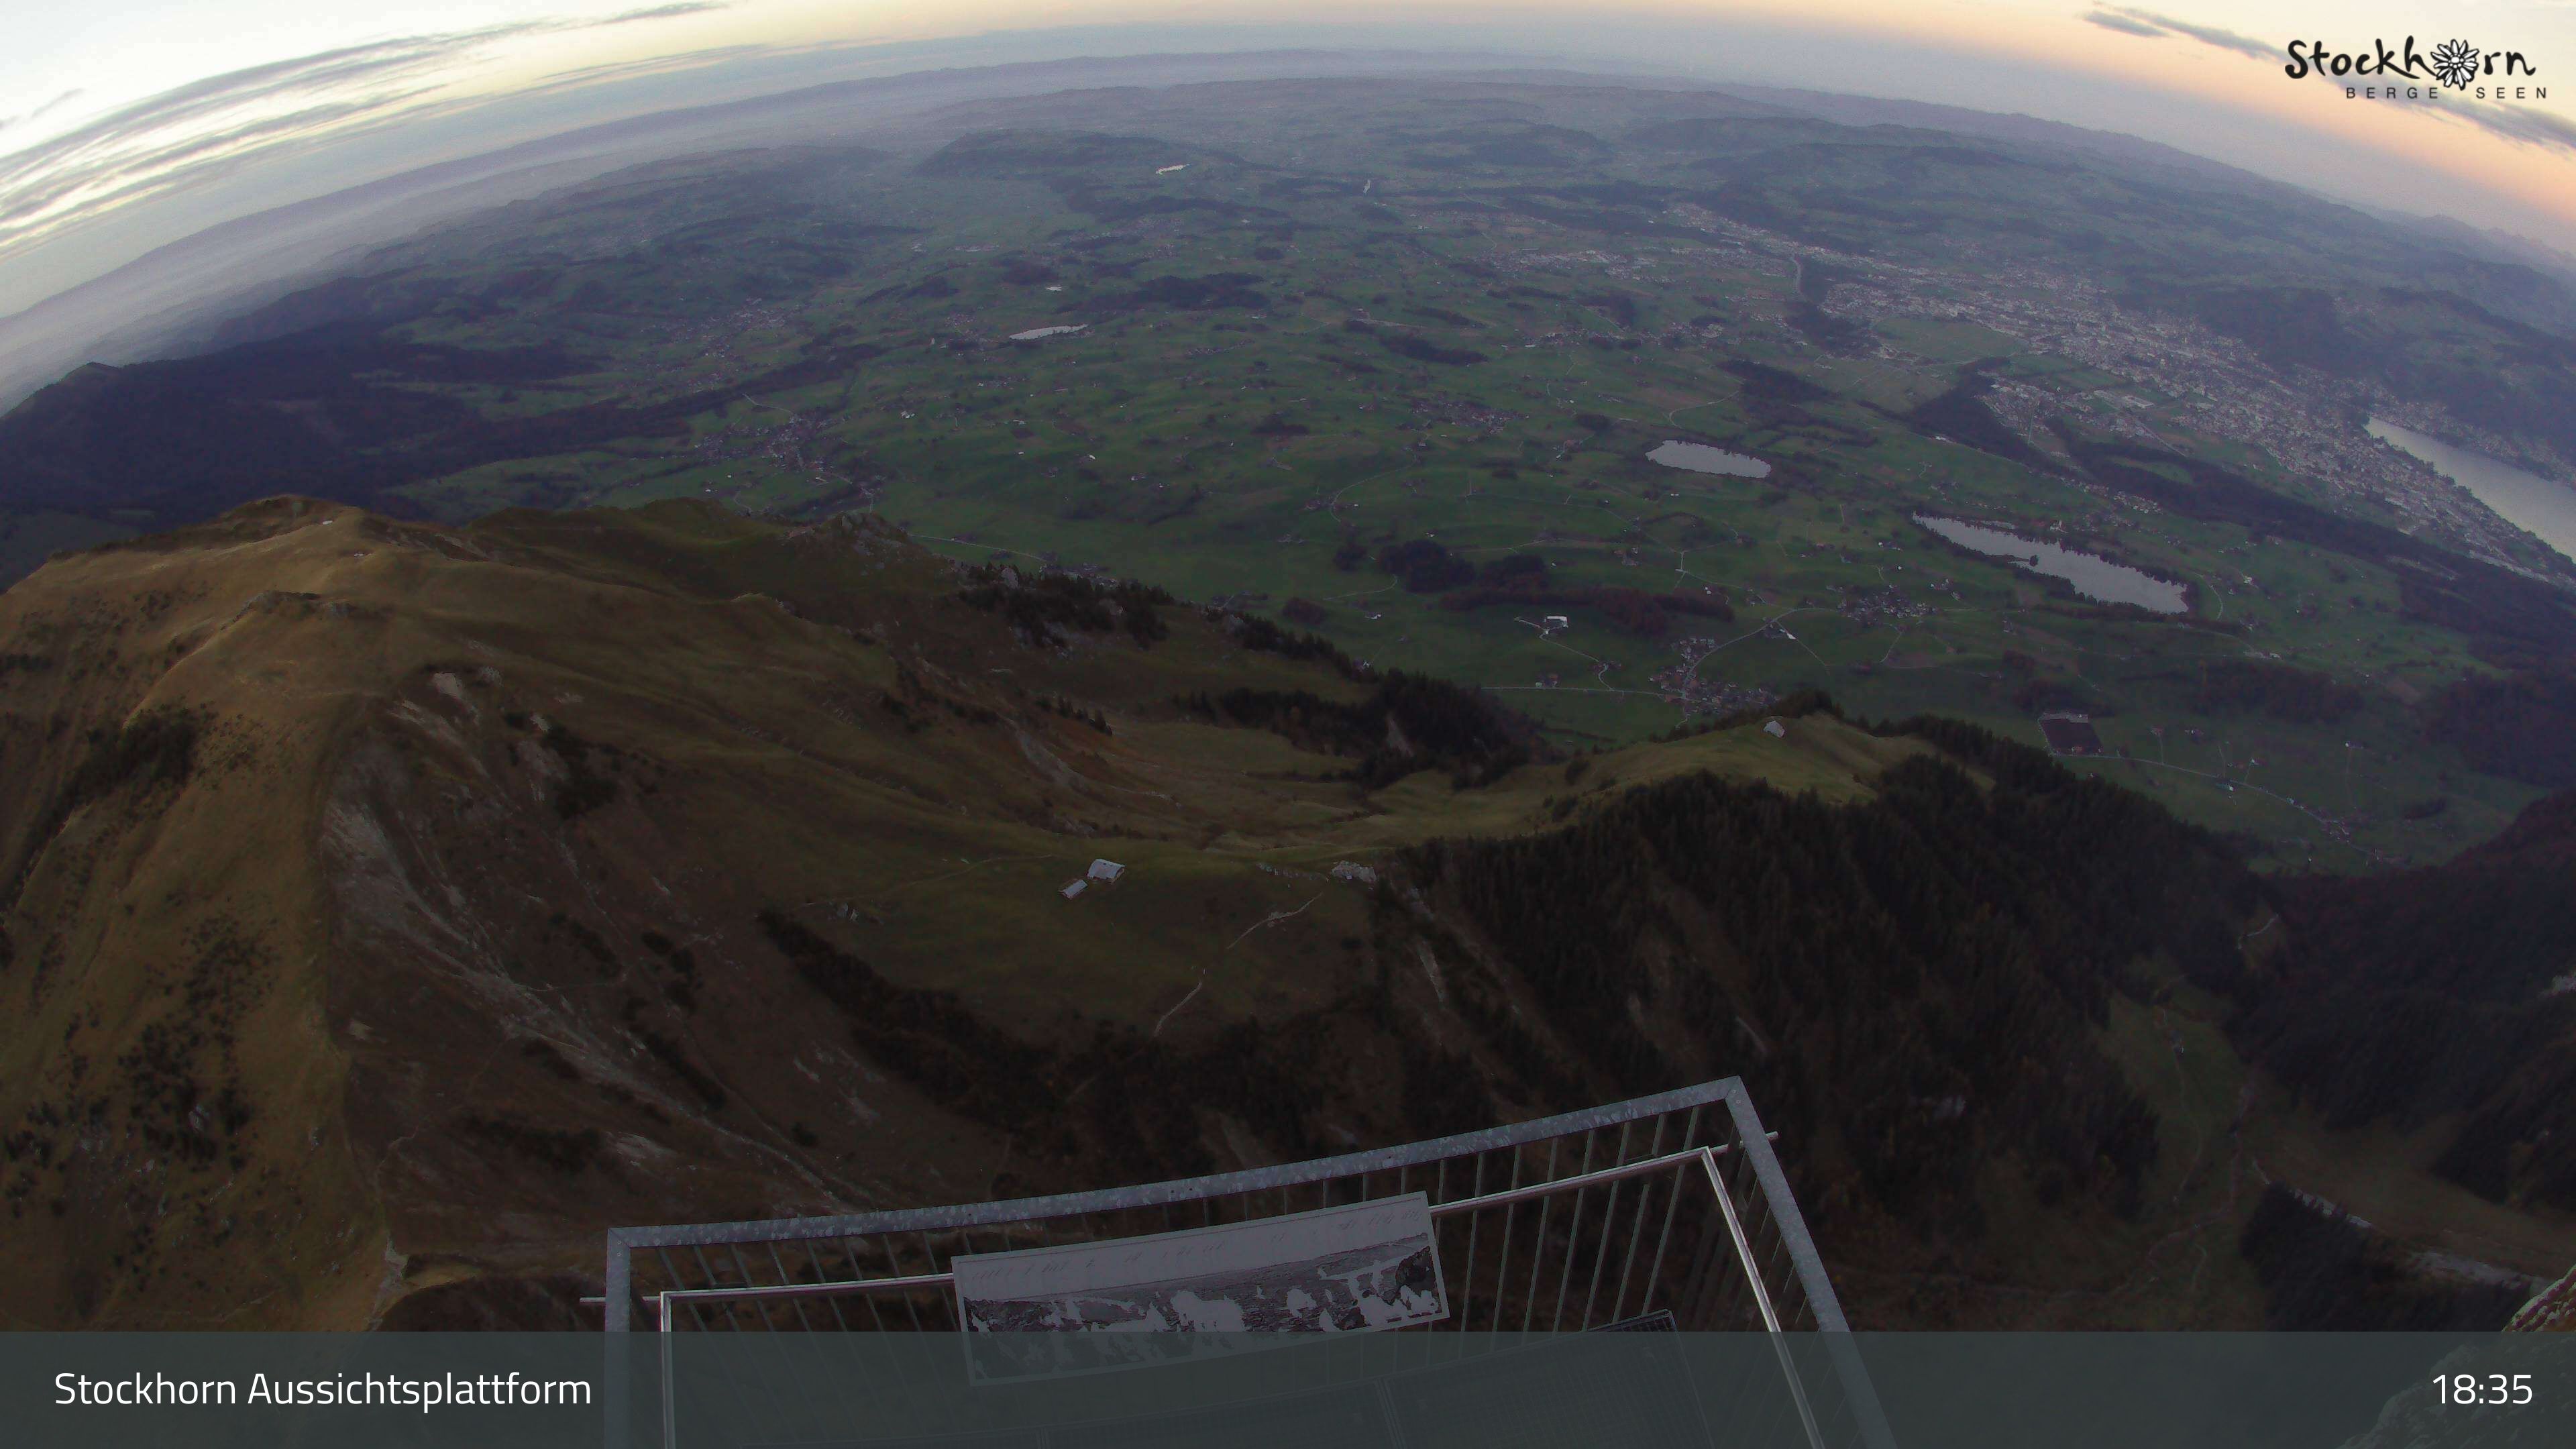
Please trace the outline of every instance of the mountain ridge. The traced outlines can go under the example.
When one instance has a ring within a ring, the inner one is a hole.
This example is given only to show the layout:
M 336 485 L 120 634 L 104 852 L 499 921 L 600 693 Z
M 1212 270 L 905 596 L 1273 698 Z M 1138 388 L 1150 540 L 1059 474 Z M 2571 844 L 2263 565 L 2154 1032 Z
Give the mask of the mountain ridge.
M 627 512 L 503 514 L 457 529 L 272 498 L 187 529 L 63 556 L 0 597 L 0 852 L 0 1194 L 12 1226 L 0 1315 L 15 1326 L 486 1326 L 578 1323 L 604 1227 L 974 1200 L 1260 1164 L 1531 1116 L 1716 1073 L 1754 1080 L 1830 1260 L 1868 1323 L 1942 1325 L 2063 1323 L 2244 1324 L 2263 1292 L 2231 1241 L 2243 1203 L 2208 1144 L 2244 1106 L 2234 1085 L 2176 1083 L 2154 1015 L 2223 1058 L 2222 1012 L 2185 982 L 2254 921 L 2258 881 L 2155 804 L 1964 725 L 1856 725 L 1813 698 L 1664 742 L 1550 758 L 1484 694 L 1367 669 L 1317 640 L 1135 586 L 937 559 L 876 519 L 797 523 L 680 501 Z M 1506 919 L 1571 889 L 1596 906 L 1564 942 Z M 2165 1274 L 2170 1243 L 2198 1239 L 2218 1254 L 2211 1274 Z M 1069 901 L 1059 887 L 1105 856 L 1126 873 Z M 1340 860 L 1371 862 L 1377 884 L 1329 877 Z M 2536 1218 L 2535 1255 L 2576 1256 Z M 2128 913 L 2088 938 L 2089 901 Z M 2085 871 L 2034 869 L 2072 849 Z

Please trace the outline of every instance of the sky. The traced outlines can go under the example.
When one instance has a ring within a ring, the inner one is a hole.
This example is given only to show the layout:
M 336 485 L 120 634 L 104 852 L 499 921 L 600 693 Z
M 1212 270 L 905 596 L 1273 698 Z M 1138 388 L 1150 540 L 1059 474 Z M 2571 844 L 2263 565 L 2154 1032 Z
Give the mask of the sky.
M 1483 0 L 663 0 L 88 0 L 12 7 L 0 60 L 0 316 L 213 223 L 602 120 L 852 78 L 1003 60 L 1312 46 L 1506 52 L 1545 64 L 1645 67 L 1670 74 L 1972 106 L 2140 135 L 2354 202 L 2457 219 L 2576 251 L 2576 0 L 2244 0 L 2115 5 L 2083 0 Z M 2291 40 L 2359 52 L 2411 36 L 2424 52 L 2455 38 L 2486 54 L 2521 52 L 2545 98 L 2483 99 L 2443 87 L 2435 100 L 2347 98 L 2344 81 L 2284 75 Z

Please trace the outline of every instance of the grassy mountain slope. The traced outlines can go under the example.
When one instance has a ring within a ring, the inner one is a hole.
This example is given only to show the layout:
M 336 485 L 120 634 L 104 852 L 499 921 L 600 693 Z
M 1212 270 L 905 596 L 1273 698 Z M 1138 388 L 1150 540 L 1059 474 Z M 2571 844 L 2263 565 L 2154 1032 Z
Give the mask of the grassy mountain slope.
M 2252 1323 L 2262 1290 L 2234 1242 L 2254 1203 L 2226 1113 L 2245 1114 L 2220 1002 L 2184 979 L 2223 977 L 2261 904 L 2241 864 L 2143 799 L 1955 725 L 1861 728 L 1823 710 L 1568 759 L 1479 693 L 1362 668 L 1316 642 L 1137 588 L 952 564 L 871 519 L 796 525 L 691 502 L 430 527 L 309 500 L 267 499 L 187 530 L 64 556 L 0 596 L 0 1193 L 9 1214 L 0 1316 L 9 1326 L 569 1322 L 606 1225 L 914 1205 L 1166 1177 L 1416 1137 L 1738 1071 L 1757 1082 L 1833 1261 L 1872 1323 Z M 2559 1221 L 2515 1207 L 2542 1252 L 2576 1257 Z M 1097 856 L 1129 867 L 1116 886 L 1059 894 Z M 1378 869 L 1374 888 L 1326 875 L 1342 859 Z
M 1312 872 L 1431 832 L 1518 828 L 1539 817 L 1543 787 L 1512 780 L 1458 799 L 1444 771 L 1363 798 L 1339 759 L 1193 717 L 1169 701 L 1216 686 L 1369 697 L 1333 667 L 1241 649 L 1223 626 L 1167 604 L 1150 648 L 1123 626 L 1038 648 L 1004 612 L 962 602 L 955 567 L 856 521 L 792 530 L 686 504 L 629 514 L 517 515 L 447 531 L 297 500 L 270 500 L 184 532 L 64 558 L 0 598 L 9 665 L 0 734 L 7 1038 L 0 1050 L 13 1323 L 362 1323 L 404 1290 L 464 1273 L 576 1267 L 606 1223 L 946 1199 L 1192 1159 L 1196 1143 L 1130 1141 L 1068 1117 L 1018 1137 L 922 1063 L 951 1048 L 1109 1058 L 1188 1073 L 1227 1024 L 1311 1020 L 1341 995 L 1367 899 Z M 1903 748 L 1857 740 L 1821 749 L 1658 748 L 1637 762 L 1651 776 L 1719 757 L 1841 792 Z M 1131 866 L 1120 887 L 1068 903 L 1055 889 L 1103 854 Z M 808 930 L 867 961 L 790 964 L 779 945 Z M 1163 1026 L 1150 1051 L 1094 1038 Z M 834 1001 L 904 1022 L 851 1027 Z M 1241 933 L 1303 906 L 1293 926 Z

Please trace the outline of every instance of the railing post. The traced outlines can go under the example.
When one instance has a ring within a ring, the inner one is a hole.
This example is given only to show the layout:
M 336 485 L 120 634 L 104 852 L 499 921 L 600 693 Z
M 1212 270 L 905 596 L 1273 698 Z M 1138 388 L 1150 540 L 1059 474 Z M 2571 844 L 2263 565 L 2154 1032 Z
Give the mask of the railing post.
M 1862 1441 L 1872 1449 L 1894 1449 L 1895 1440 L 1838 1300 L 1767 1135 L 1740 1078 L 1730 1078 L 1722 1085 L 1741 1145 L 1772 1215 L 1774 1232 L 1791 1259 L 1814 1324 L 1823 1335 L 1822 1346 L 1832 1360 L 1840 1386 Z
M 603 1449 L 631 1449 L 632 1429 L 628 1356 L 631 1350 L 632 1258 L 619 1230 L 611 1229 L 607 1236 L 608 1250 L 604 1278 L 603 1325 L 603 1379 L 605 1403 L 602 1419 Z

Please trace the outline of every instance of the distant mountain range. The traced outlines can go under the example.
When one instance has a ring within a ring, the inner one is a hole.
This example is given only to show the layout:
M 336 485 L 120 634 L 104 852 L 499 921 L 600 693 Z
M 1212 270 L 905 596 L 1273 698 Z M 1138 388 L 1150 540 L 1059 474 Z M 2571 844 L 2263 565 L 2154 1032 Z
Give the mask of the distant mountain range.
M 590 125 L 478 155 L 441 162 L 221 223 L 0 319 L 0 409 L 88 362 L 122 363 L 188 354 L 204 346 L 211 326 L 357 261 L 366 252 L 438 222 L 559 188 L 613 169 L 663 157 L 742 146 L 842 139 L 958 103 L 1093 86 L 1307 74 L 1413 73 L 1492 69 L 1495 57 L 1279 51 L 1037 62 L 832 82 L 744 100 L 675 108 Z
M 221 223 L 0 319 L 0 409 L 86 362 L 120 363 L 185 354 L 204 345 L 207 326 L 353 261 L 364 252 L 438 222 L 653 158 L 736 146 L 864 137 L 865 130 L 963 102 L 1087 87 L 1310 75 L 1453 75 L 1517 81 L 1657 84 L 1732 96 L 1754 106 L 1857 126 L 1898 125 L 2077 150 L 2124 163 L 2169 169 L 2257 194 L 2300 195 L 2295 188 L 2158 142 L 2021 115 L 1808 90 L 1533 69 L 1505 55 L 1277 51 L 1038 62 L 828 83 L 752 99 L 655 111 L 425 167 Z M 2484 260 L 2540 267 L 2576 286 L 2576 261 L 2564 251 L 2502 232 L 2476 230 L 2451 218 L 2379 215 Z

